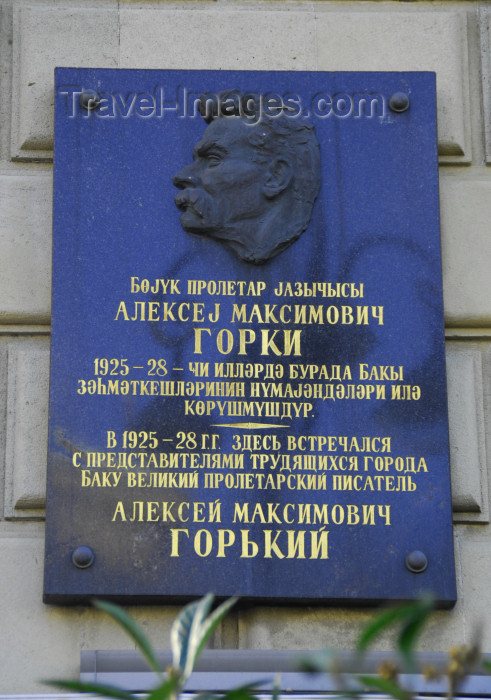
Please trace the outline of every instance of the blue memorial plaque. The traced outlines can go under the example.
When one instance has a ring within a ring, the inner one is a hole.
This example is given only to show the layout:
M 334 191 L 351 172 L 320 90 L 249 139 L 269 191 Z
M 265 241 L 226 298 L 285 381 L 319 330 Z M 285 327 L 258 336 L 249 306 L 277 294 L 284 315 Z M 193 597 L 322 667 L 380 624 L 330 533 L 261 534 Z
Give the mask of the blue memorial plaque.
M 357 73 L 62 69 L 56 71 L 52 348 L 45 583 L 45 602 L 80 603 L 97 596 L 128 602 L 179 602 L 211 591 L 220 597 L 236 595 L 251 601 L 361 604 L 410 599 L 431 590 L 442 607 L 450 607 L 456 599 L 452 538 L 438 203 L 435 79 L 432 73 Z

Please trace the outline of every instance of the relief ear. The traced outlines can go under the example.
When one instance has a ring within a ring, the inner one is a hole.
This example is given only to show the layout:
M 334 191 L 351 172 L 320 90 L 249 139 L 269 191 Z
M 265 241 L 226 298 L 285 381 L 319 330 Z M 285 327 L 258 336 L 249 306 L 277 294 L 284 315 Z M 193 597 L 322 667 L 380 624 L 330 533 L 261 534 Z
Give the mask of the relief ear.
M 288 187 L 293 177 L 293 167 L 291 161 L 285 158 L 278 157 L 273 159 L 269 165 L 263 188 L 263 193 L 267 199 L 271 199 L 275 197 Z

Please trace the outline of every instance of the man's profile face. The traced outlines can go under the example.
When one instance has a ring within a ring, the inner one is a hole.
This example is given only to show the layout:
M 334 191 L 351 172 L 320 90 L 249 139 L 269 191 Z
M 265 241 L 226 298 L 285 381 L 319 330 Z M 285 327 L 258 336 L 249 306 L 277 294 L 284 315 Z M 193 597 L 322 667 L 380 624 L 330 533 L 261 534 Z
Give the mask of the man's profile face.
M 238 116 L 215 119 L 206 129 L 201 140 L 197 143 L 193 151 L 194 162 L 183 168 L 174 178 L 174 183 L 181 191 L 175 197 L 176 204 L 183 213 L 180 218 L 182 227 L 186 232 L 211 235 L 216 238 L 231 240 L 240 240 L 240 235 L 235 224 L 260 217 L 267 207 L 267 201 L 263 193 L 263 184 L 268 165 L 254 162 L 255 151 L 248 141 L 254 126 L 247 125 Z

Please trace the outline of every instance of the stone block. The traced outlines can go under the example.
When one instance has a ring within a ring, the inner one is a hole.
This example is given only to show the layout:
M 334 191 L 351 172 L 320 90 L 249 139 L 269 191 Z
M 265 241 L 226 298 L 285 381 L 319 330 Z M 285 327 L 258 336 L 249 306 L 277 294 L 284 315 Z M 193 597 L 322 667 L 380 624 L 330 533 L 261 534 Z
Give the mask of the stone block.
M 483 16 L 482 44 L 483 56 L 483 73 L 482 88 L 483 96 L 484 116 L 486 143 L 486 162 L 491 165 L 491 92 L 489 88 L 491 81 L 491 56 L 490 52 L 491 40 L 491 13 L 488 8 L 487 14 Z
M 254 70 L 315 70 L 315 17 L 308 7 L 294 9 L 276 8 L 267 10 L 252 3 L 249 7 L 218 7 L 210 8 L 209 4 L 180 9 L 160 7 L 142 12 L 129 8 L 121 7 L 120 47 L 120 67 L 135 68 L 149 68 Z
M 466 15 L 458 11 L 432 12 L 416 11 L 396 11 L 332 12 L 328 6 L 322 11 L 322 3 L 315 3 L 316 17 L 318 65 L 316 69 L 340 71 L 435 71 L 437 76 L 438 128 L 439 153 L 443 162 L 471 162 L 469 123 L 470 108 L 468 70 Z
M 5 518 L 38 518 L 44 516 L 44 510 L 46 490 L 46 473 L 48 422 L 49 354 L 49 337 L 39 337 L 34 340 L 28 339 L 19 339 L 8 344 L 7 430 L 6 443 Z
M 468 643 L 480 638 L 483 652 L 491 652 L 491 593 L 489 585 L 491 574 L 491 542 L 474 532 L 469 532 L 470 537 L 462 537 L 460 545 L 462 562 L 463 582 L 463 599 L 465 611 L 466 627 L 466 635 Z
M 44 546 L 44 527 L 37 523 L 25 523 L 20 530 L 18 524 L 3 523 L 0 529 L 0 558 L 3 563 L 0 581 L 0 597 L 2 601 L 2 633 L 0 637 L 0 657 L 2 661 L 2 671 L 0 675 L 0 694 L 24 694 L 39 693 L 44 695 L 49 690 L 41 681 L 50 678 L 77 678 L 79 673 L 81 649 L 134 649 L 134 644 L 108 616 L 89 607 L 60 608 L 41 604 L 42 590 Z M 127 608 L 130 613 L 142 627 L 156 648 L 169 648 L 170 627 L 179 607 L 151 607 Z
M 425 12 L 378 12 L 334 11 L 331 4 L 316 2 L 311 12 L 310 7 L 268 10 L 264 4 L 211 10 L 207 7 L 182 10 L 158 8 L 145 14 L 130 8 L 121 10 L 121 67 L 159 68 L 164 65 L 171 68 L 297 70 L 379 70 L 428 70 L 437 72 L 439 136 L 439 150 L 443 161 L 470 162 L 469 97 L 467 58 L 466 17 L 462 12 L 431 13 Z M 251 35 L 255 42 L 251 51 Z
M 346 649 L 355 649 L 361 630 L 372 621 L 377 613 L 375 609 L 355 609 L 311 607 L 296 607 L 281 608 L 259 607 L 242 612 L 239 619 L 239 632 L 240 648 L 267 649 L 297 649 L 299 653 L 299 660 L 308 656 L 301 650 Z M 458 641 L 465 641 L 465 634 L 462 602 L 459 600 L 452 611 L 439 611 L 434 614 L 427 627 L 420 646 L 421 650 L 446 651 Z M 392 630 L 388 630 L 379 636 L 372 646 L 373 650 L 392 650 L 394 646 L 394 635 Z
M 83 9 L 64 7 L 19 7 L 14 11 L 12 101 L 11 155 L 13 159 L 42 161 L 52 159 L 54 124 L 54 68 L 60 66 L 106 67 L 113 68 L 118 66 L 118 21 L 117 2 L 113 8 L 97 9 L 93 7 Z
M 239 632 L 240 648 L 267 649 L 299 649 L 297 650 L 335 648 L 354 649 L 360 630 L 371 618 L 371 613 L 366 610 L 357 610 L 301 607 L 275 608 L 262 606 L 241 612 L 239 616 Z
M 369 12 L 353 10 L 353 5 L 341 12 L 330 3 L 276 5 L 268 3 L 230 4 L 218 7 L 205 3 L 159 4 L 154 6 L 122 5 L 117 11 L 116 2 L 101 9 L 18 7 L 14 14 L 14 49 L 12 139 L 12 158 L 23 160 L 50 160 L 53 139 L 53 68 L 57 66 L 206 69 L 280 70 L 428 70 L 437 72 L 438 91 L 439 149 L 443 162 L 470 162 L 469 99 L 466 15 L 464 11 L 378 11 L 378 6 Z
M 51 238 L 52 216 L 52 177 L 48 174 L 32 176 L 12 175 L 0 175 L 0 323 L 49 323 L 51 302 Z
M 489 522 L 489 508 L 488 485 L 485 452 L 481 353 L 477 350 L 468 350 L 462 345 L 452 345 L 447 352 L 447 371 L 452 497 L 452 502 L 455 522 Z
M 464 326 L 485 327 L 491 324 L 491 304 L 489 264 L 491 257 L 491 237 L 489 233 L 489 223 L 491 219 L 491 184 L 489 180 L 475 177 L 462 179 L 455 174 L 442 174 L 440 181 L 440 199 L 444 304 L 446 325 L 454 327 Z

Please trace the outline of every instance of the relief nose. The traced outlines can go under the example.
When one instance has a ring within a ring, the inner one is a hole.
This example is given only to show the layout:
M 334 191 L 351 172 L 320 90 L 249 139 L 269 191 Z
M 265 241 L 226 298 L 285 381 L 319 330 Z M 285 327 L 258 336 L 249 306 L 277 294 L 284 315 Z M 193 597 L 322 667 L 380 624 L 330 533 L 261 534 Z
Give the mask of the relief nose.
M 180 189 L 184 189 L 188 187 L 196 187 L 198 184 L 198 179 L 191 171 L 190 166 L 186 166 L 173 177 L 173 183 L 176 187 Z

